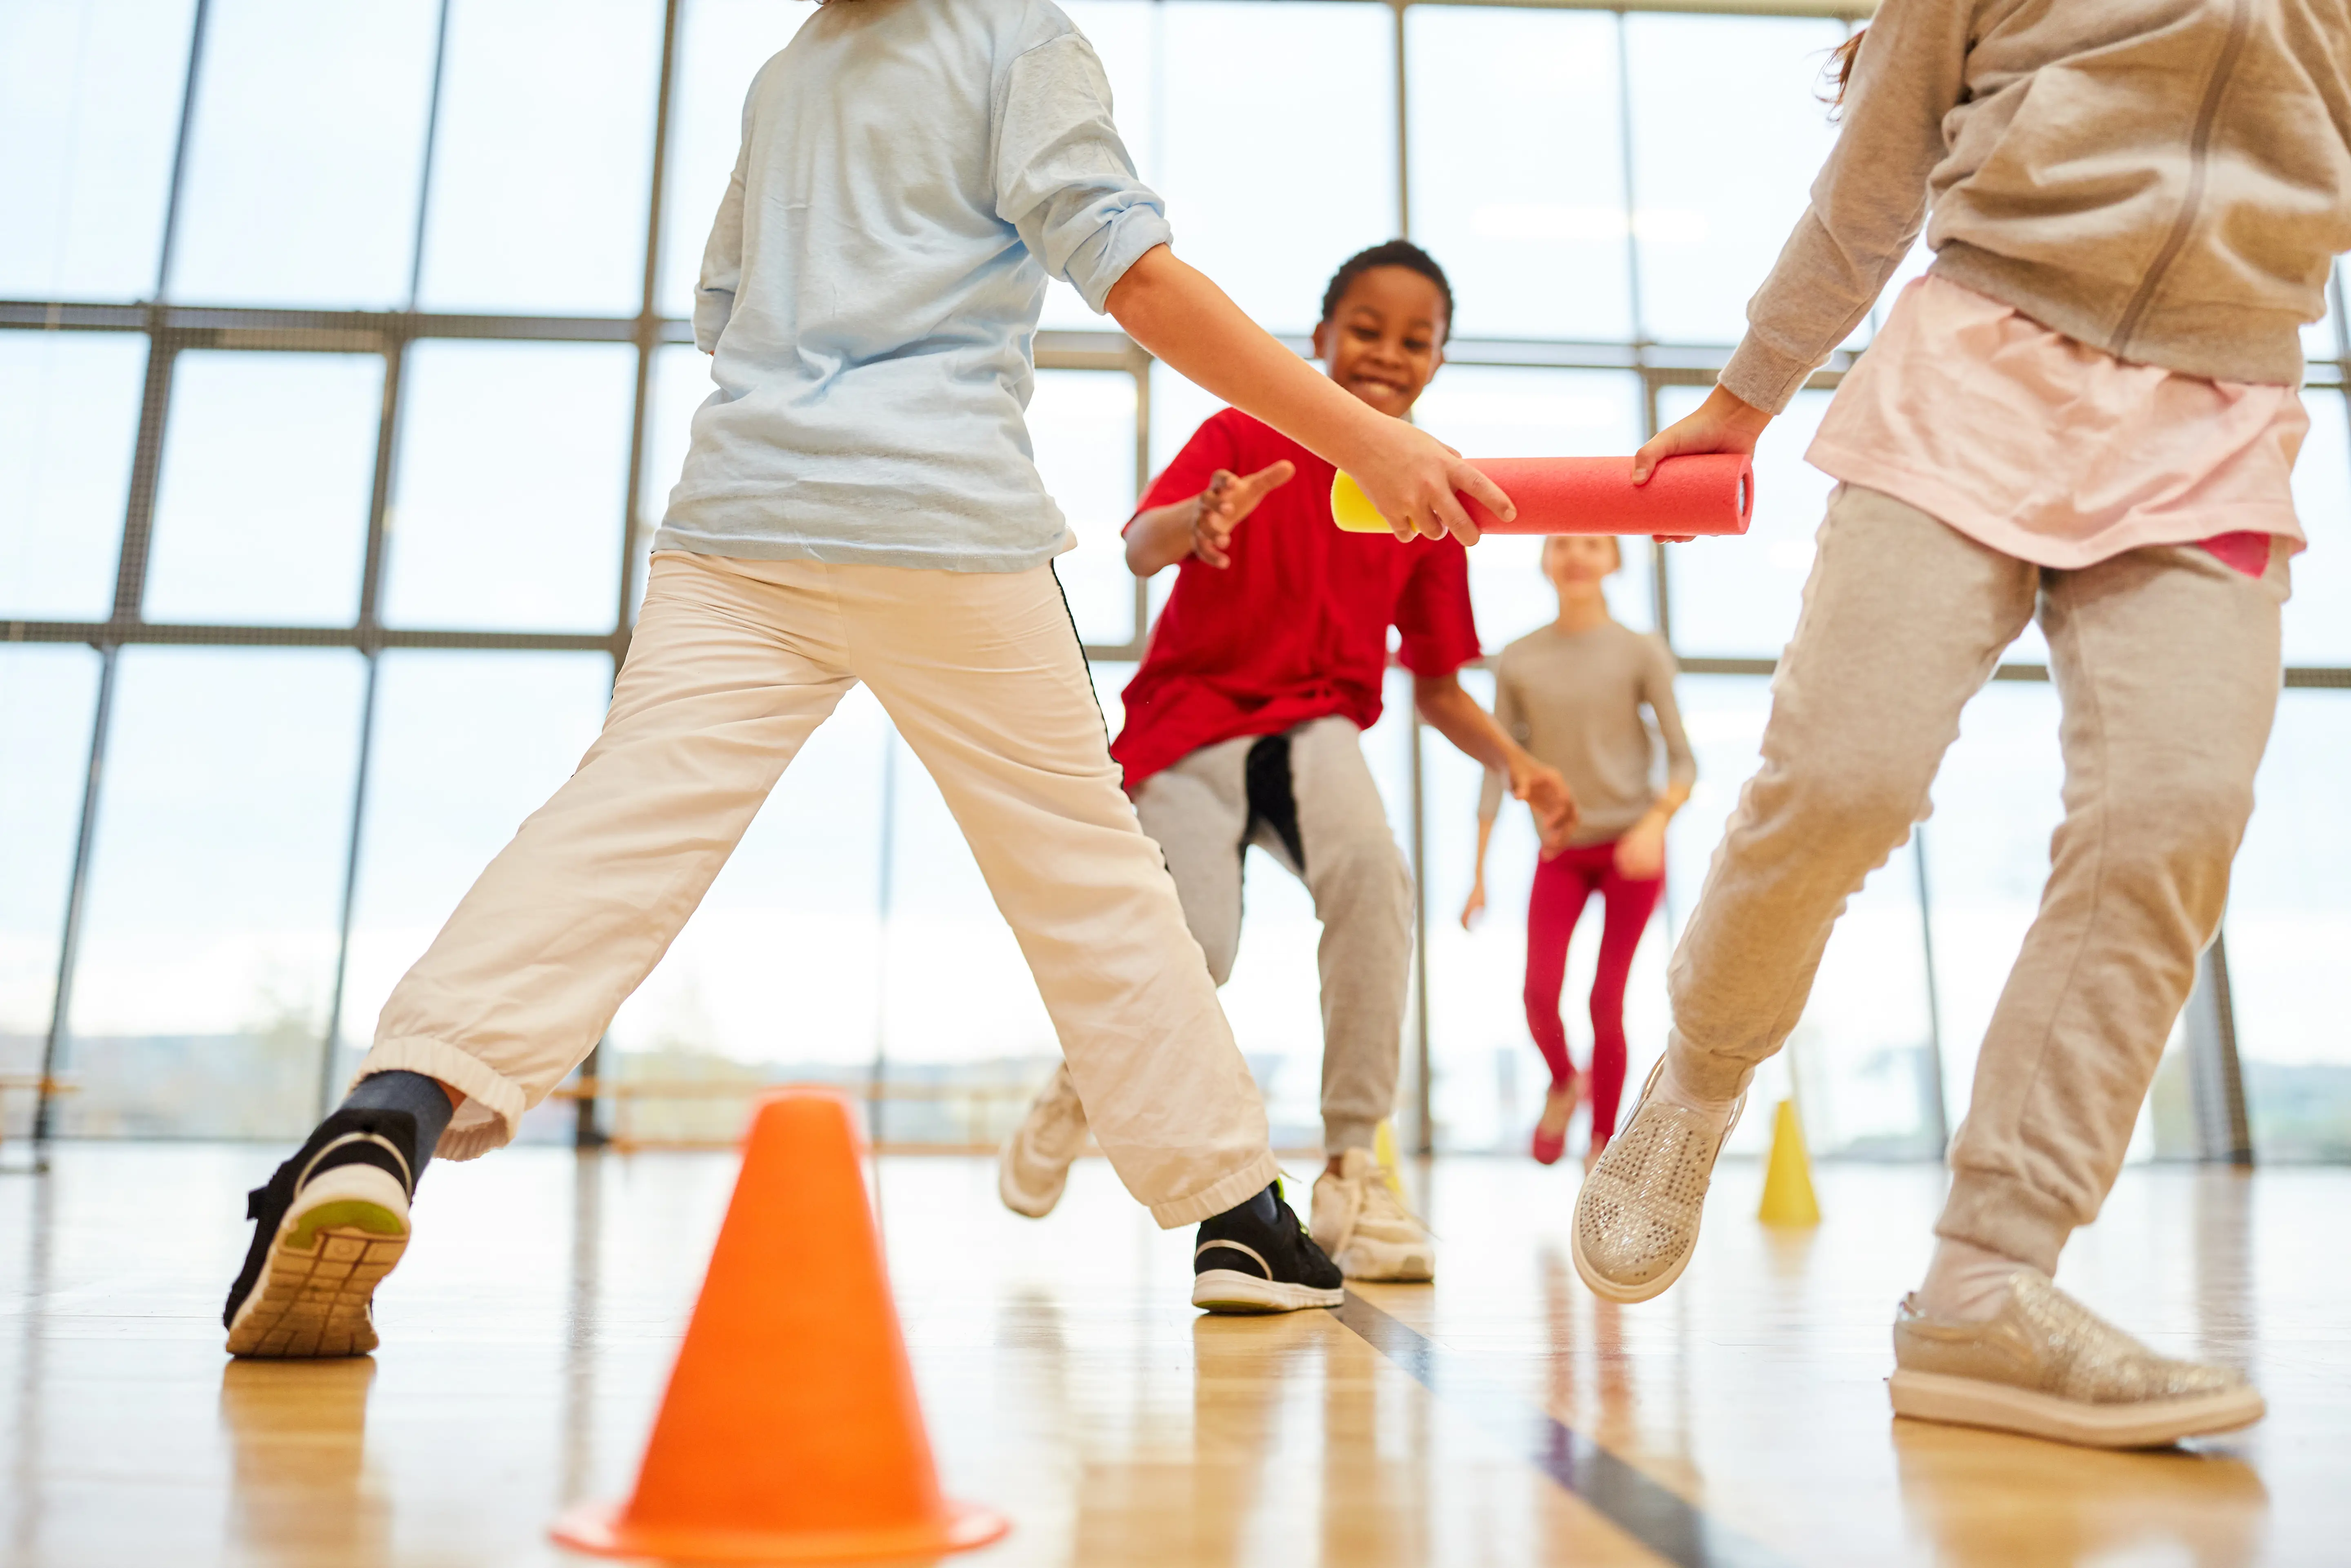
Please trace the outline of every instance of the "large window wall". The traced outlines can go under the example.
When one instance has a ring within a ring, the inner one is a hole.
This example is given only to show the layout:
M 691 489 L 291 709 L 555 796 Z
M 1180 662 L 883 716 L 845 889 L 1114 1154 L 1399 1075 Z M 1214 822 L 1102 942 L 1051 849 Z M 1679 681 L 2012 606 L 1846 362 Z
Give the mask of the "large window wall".
M 0 1073 L 59 1076 L 51 1130 L 86 1134 L 291 1135 L 350 1070 L 386 993 L 484 863 L 592 738 L 643 582 L 644 551 L 708 378 L 685 322 L 705 227 L 732 164 L 742 90 L 810 9 L 776 0 L 20 0 L 1 8 L 0 387 Z M 1851 26 L 1834 5 L 1660 11 L 1316 0 L 1071 0 L 1107 64 L 1127 139 L 1189 256 L 1301 348 L 1330 269 L 1356 247 L 1408 232 L 1452 271 L 1460 319 L 1421 422 L 1469 454 L 1622 453 L 1704 395 L 1835 131 L 1815 94 L 1823 57 Z M 567 1138 L 586 1124 L 645 1141 L 726 1135 L 748 1082 L 811 1074 L 874 1087 L 884 1139 L 922 1145 L 991 1140 L 1052 1058 L 1042 1007 L 937 794 L 862 692 L 810 744 L 663 965 L 615 1019 L 584 1099 L 534 1113 L 531 1135 Z M 2351 1054 L 2337 954 L 2351 949 L 2351 842 L 2332 801 L 2351 750 L 2351 428 L 2340 282 L 2332 316 L 2307 332 L 2313 432 L 2296 478 L 2311 540 L 2287 614 L 2288 685 L 2225 931 L 2145 1119 L 2144 1153 L 2351 1155 Z M 1761 1092 L 1799 1092 L 1816 1145 L 1861 1155 L 1929 1155 L 1965 1109 L 1974 1047 L 2033 907 L 2057 807 L 2053 698 L 2030 632 L 1969 712 L 1926 827 L 1856 897 L 1830 947 L 1812 1007 Z M 1866 324 L 1766 440 L 1757 528 L 1747 539 L 1632 549 L 1610 593 L 1620 619 L 1671 639 L 1701 779 L 1672 834 L 1667 896 L 1635 967 L 1635 1082 L 1663 1042 L 1663 962 L 1755 751 L 1827 487 L 1801 452 Z M 1478 769 L 1414 722 L 1401 676 L 1367 747 L 1423 892 L 1403 1128 L 1452 1149 L 1519 1147 L 1541 1091 L 1517 998 L 1532 831 L 1507 813 L 1492 851 L 1489 917 L 1464 932 Z M 1111 723 L 1160 591 L 1126 575 L 1114 539 L 1142 481 L 1215 405 L 1055 287 L 1031 418 L 1040 461 L 1082 541 L 1060 565 Z M 1315 926 L 1302 890 L 1253 853 L 1246 943 L 1225 999 L 1286 1144 L 1316 1138 Z M 1493 539 L 1473 553 L 1472 588 L 1489 651 L 1552 613 L 1531 541 Z M 1570 970 L 1571 1038 L 1591 958 L 1584 932 Z M 1738 126 L 1740 175 L 1723 177 L 1721 125 Z

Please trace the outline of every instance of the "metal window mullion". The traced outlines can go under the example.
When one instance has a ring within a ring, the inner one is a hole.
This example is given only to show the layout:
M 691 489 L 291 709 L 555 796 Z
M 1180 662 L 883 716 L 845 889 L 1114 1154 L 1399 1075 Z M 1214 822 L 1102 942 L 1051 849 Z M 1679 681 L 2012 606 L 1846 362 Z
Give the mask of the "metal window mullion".
M 1627 298 L 1636 368 L 1646 363 L 1644 352 L 1648 341 L 1641 282 L 1640 255 L 1635 219 L 1638 209 L 1635 143 L 1626 15 L 1620 9 L 1616 14 L 1616 61 L 1618 78 L 1621 163 L 1627 265 Z
M 615 664 L 624 655 L 636 592 L 637 541 L 643 529 L 642 496 L 648 464 L 651 382 L 655 356 L 664 338 L 658 298 L 663 249 L 667 147 L 670 136 L 681 20 L 681 0 L 665 0 L 664 37 L 648 198 L 645 254 L 640 305 L 633 337 L 638 352 L 626 496 L 623 500 L 619 595 L 613 633 Z
M 1422 1155 L 1434 1155 L 1433 1074 L 1430 1024 L 1426 806 L 1423 750 L 1424 726 L 1415 696 L 1409 705 L 1409 815 L 1412 870 L 1412 911 L 1415 933 L 1413 992 L 1416 1051 L 1416 1111 L 1415 1152 Z
M 2197 1130 L 2198 1158 L 2207 1162 L 2251 1166 L 2255 1160 L 2235 1030 L 2233 1004 L 2223 935 L 2216 931 L 2212 942 L 2198 958 L 2196 980 L 2184 1009 L 2182 1022 L 2189 1059 L 2191 1105 Z
M 360 860 L 366 830 L 382 652 L 381 606 L 398 451 L 407 341 L 396 329 L 388 334 L 376 452 L 355 629 L 355 647 L 366 661 L 361 721 L 339 909 L 338 937 L 329 1009 L 320 1040 L 319 1105 L 322 1115 L 334 1104 L 337 1063 L 341 1043 L 340 1024 L 348 982 L 350 949 L 354 923 Z M 423 197 L 420 196 L 415 242 L 421 257 L 424 219 Z M 417 281 L 413 268 L 410 291 L 413 304 Z
M 1406 60 L 1406 14 L 1408 0 L 1390 0 L 1393 16 L 1393 45 L 1395 59 L 1395 177 L 1397 235 L 1409 240 L 1412 234 L 1410 190 L 1410 153 L 1408 130 L 1408 71 Z
M 47 1141 L 54 1125 L 53 1080 L 68 1062 L 72 1000 L 87 906 L 88 888 L 120 661 L 120 641 L 103 634 L 94 641 L 102 661 L 73 862 L 59 939 L 57 966 L 35 1112 L 34 1134 L 37 1145 Z M 176 348 L 162 326 L 162 308 L 152 305 L 148 310 L 150 349 L 120 541 L 111 615 L 102 632 L 139 623 Z M 172 217 L 167 213 L 165 254 L 158 271 L 167 265 Z M 196 43 L 192 42 L 189 93 L 193 95 Z M 175 170 L 172 211 L 176 212 L 178 175 Z M 204 12 L 199 5 L 199 38 Z
M 183 89 L 162 238 L 158 253 L 154 300 L 166 300 L 177 235 L 204 53 L 210 16 L 210 0 L 197 0 L 191 25 L 189 53 L 183 78 Z
M 83 796 L 59 944 L 58 962 L 34 1116 L 35 1168 L 44 1164 L 37 1148 L 52 1135 L 54 1113 L 53 1081 L 67 1064 L 72 995 L 87 900 L 87 891 L 119 659 L 119 648 L 110 645 L 101 648 L 100 681 L 94 708 Z
M 1619 9 L 1615 25 L 1621 169 L 1627 270 L 1627 301 L 1630 317 L 1633 364 L 1642 382 L 1641 434 L 1645 443 L 1659 428 L 1658 402 L 1660 381 L 1651 371 L 1648 360 L 1639 245 L 1635 219 L 1637 209 L 1634 128 L 1626 16 Z M 1654 537 L 1650 541 L 1653 612 L 1656 635 L 1673 649 L 1667 547 Z
M 388 333 L 381 351 L 385 361 L 380 410 L 378 441 L 366 533 L 357 620 L 358 645 L 371 657 L 381 646 L 381 600 L 393 515 L 396 467 L 405 388 L 405 358 L 410 340 L 396 328 Z
M 1949 1125 L 1939 1009 L 1939 988 L 1933 931 L 1925 823 L 1919 823 L 1912 829 L 1916 888 L 1919 906 L 1928 1023 L 1927 1062 L 1923 1075 L 1928 1121 L 1938 1157 L 1949 1146 Z
M 118 570 L 110 620 L 116 623 L 141 622 L 144 586 L 149 566 L 155 504 L 160 486 L 164 436 L 179 348 L 172 334 L 157 322 L 150 327 L 150 356 L 145 371 L 139 426 L 135 437 L 131 473 L 118 556 Z
M 412 255 L 406 301 L 406 309 L 412 316 L 417 308 L 429 223 L 430 202 L 438 149 L 438 134 L 443 101 L 451 0 L 439 0 L 433 70 L 429 89 L 427 122 L 414 219 L 412 229 Z
M 337 951 L 329 1009 L 322 1033 L 319 1098 L 321 1116 L 332 1111 L 337 1096 L 336 1069 L 341 1040 L 340 1022 L 348 979 L 348 967 L 372 762 L 372 744 L 376 726 L 381 658 L 375 652 L 362 653 L 366 664 L 360 727 L 340 904 Z
M 658 309 L 667 148 L 670 138 L 681 19 L 681 0 L 664 0 L 664 23 L 647 202 L 644 257 L 639 309 L 632 336 L 638 356 L 633 392 L 630 456 L 621 513 L 619 586 L 613 627 L 608 644 L 616 683 L 628 649 L 635 595 L 636 542 L 641 526 L 640 509 L 648 453 L 651 380 L 654 356 L 663 340 L 664 323 Z M 592 1090 L 602 1073 L 608 1039 L 601 1036 L 580 1065 L 580 1075 L 591 1088 L 575 1102 L 574 1147 L 583 1149 L 598 1148 L 608 1141 L 601 1126 L 600 1096 Z

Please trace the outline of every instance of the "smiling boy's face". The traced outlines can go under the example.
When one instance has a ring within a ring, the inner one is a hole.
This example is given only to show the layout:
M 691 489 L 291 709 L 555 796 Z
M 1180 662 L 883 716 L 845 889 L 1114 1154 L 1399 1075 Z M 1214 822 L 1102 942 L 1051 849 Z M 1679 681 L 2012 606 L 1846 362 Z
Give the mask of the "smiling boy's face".
M 1447 326 L 1443 296 L 1433 281 L 1407 267 L 1384 266 L 1368 268 L 1350 284 L 1330 318 L 1314 329 L 1313 349 L 1332 380 L 1379 412 L 1400 417 L 1406 413 L 1442 362 L 1442 343 Z

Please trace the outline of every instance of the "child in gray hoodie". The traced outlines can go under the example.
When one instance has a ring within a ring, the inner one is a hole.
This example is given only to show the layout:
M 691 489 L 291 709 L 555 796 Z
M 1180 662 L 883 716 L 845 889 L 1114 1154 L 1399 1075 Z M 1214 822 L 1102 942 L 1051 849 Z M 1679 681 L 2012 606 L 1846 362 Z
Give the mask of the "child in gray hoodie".
M 1579 1197 L 1572 1243 L 1578 1271 L 1599 1294 L 1627 1302 L 1659 1294 L 1688 1262 L 1709 1174 L 1753 1072 L 1793 1028 L 1843 904 L 1919 821 L 1961 710 L 2013 638 L 2037 615 L 2064 708 L 2064 810 L 2044 897 L 1984 1039 L 1933 1264 L 1895 1322 L 1896 1412 L 2106 1447 L 2153 1444 L 2256 1421 L 2263 1402 L 2235 1372 L 2158 1357 L 2050 1283 L 2068 1233 L 2095 1218 L 2221 907 L 2280 685 L 2279 615 L 2300 533 L 2288 481 L 2304 431 L 2298 327 L 2321 316 L 2332 257 L 2351 246 L 2351 0 L 1888 0 L 1842 57 L 1845 128 L 1777 266 L 1750 305 L 1750 329 L 1705 405 L 1642 449 L 1635 477 L 1673 454 L 1752 450 L 1759 432 L 1862 318 L 1921 229 L 1937 256 L 1842 386 L 1808 456 L 1837 479 L 1794 636 L 1780 664 L 1761 770 L 1745 789 L 1669 972 L 1674 1023 L 1666 1059 Z

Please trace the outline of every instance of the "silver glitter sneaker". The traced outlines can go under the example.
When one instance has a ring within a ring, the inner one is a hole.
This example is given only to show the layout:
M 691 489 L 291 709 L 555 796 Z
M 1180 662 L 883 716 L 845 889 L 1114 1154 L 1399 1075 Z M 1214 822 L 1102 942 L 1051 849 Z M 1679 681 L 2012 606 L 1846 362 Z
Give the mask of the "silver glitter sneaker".
M 1595 1294 L 1613 1301 L 1631 1304 L 1658 1296 L 1679 1278 L 1694 1252 L 1704 1201 L 1717 1157 L 1743 1110 L 1744 1093 L 1732 1102 L 1727 1120 L 1719 1129 L 1702 1113 L 1651 1098 L 1665 1062 L 1660 1058 L 1626 1125 L 1610 1142 L 1579 1191 L 1572 1230 L 1571 1252 L 1578 1275 Z
M 1065 1187 L 1069 1169 L 1082 1149 L 1088 1134 L 1087 1118 L 1068 1067 L 1061 1064 L 1030 1105 L 1023 1123 L 1006 1141 L 999 1152 L 999 1195 L 1006 1207 L 1021 1215 L 1042 1218 L 1053 1209 Z
M 2096 1448 L 2158 1447 L 2185 1437 L 2235 1430 L 2262 1418 L 2265 1402 L 2240 1374 L 2227 1368 L 2163 1357 L 2102 1319 L 2032 1270 L 2018 1270 L 1999 1315 L 1981 1322 L 1934 1320 L 1918 1315 L 1914 1297 L 1904 1299 L 1893 1328 L 1896 1368 L 1888 1384 L 1895 1413 L 1912 1418 L 1986 1427 Z

